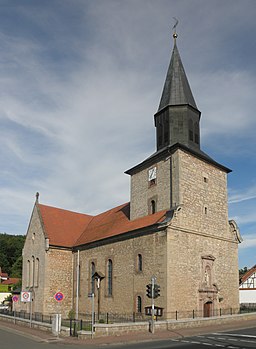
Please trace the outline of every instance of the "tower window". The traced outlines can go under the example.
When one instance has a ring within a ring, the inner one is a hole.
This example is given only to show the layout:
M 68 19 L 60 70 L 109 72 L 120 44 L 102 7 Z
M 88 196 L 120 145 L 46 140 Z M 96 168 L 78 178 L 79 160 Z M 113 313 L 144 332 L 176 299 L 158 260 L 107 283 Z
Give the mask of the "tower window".
M 199 144 L 199 124 L 197 121 L 194 125 L 195 142 L 197 144 Z
M 192 141 L 194 140 L 193 133 L 193 122 L 190 118 L 189 123 L 189 140 Z
M 207 215 L 208 211 L 208 209 L 205 205 L 204 210 L 204 214 Z
M 169 127 L 168 116 L 166 112 L 164 114 L 164 143 L 165 145 L 168 144 L 169 138 Z
M 156 212 L 156 204 L 155 200 L 151 200 L 151 214 L 157 213 Z
M 137 268 L 139 272 L 142 272 L 142 266 L 143 268 L 142 261 L 142 255 L 140 254 L 138 254 L 137 261 Z

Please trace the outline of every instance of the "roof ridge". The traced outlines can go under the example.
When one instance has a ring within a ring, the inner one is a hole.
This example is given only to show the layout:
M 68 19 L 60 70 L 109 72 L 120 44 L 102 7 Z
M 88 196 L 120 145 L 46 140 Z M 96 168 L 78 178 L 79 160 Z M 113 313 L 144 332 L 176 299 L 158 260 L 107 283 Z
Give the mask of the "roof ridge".
M 40 207 L 41 206 L 57 210 L 59 210 L 75 214 L 80 215 L 94 217 L 93 215 L 79 212 L 66 209 L 61 208 L 59 207 L 47 205 L 39 203 L 38 202 L 39 209 Z

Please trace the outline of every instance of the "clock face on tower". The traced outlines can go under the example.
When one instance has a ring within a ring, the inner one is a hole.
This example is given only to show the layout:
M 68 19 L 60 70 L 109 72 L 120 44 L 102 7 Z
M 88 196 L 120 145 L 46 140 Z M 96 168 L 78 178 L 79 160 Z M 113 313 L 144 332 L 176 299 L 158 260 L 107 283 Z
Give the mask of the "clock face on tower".
M 156 179 L 156 174 L 157 170 L 156 167 L 154 167 L 148 170 L 148 181 L 151 181 Z

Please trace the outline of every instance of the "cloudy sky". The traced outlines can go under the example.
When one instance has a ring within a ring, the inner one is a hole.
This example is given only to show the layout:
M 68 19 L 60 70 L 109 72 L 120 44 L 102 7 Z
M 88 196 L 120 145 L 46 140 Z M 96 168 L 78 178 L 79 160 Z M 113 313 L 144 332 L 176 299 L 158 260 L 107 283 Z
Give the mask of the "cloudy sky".
M 256 163 L 256 116 L 255 112 L 256 72 L 255 58 L 256 52 L 256 0 L 0 0 L 0 159 L 1 163 L 0 180 L 0 231 L 12 234 L 25 234 L 35 199 L 35 193 L 39 191 L 41 203 L 90 214 L 99 213 L 129 200 L 129 177 L 123 172 L 141 161 L 155 151 L 155 132 L 152 115 L 157 111 L 173 44 L 172 37 L 173 16 L 179 19 L 177 43 L 198 108 L 202 112 L 201 123 L 202 149 L 219 162 L 233 170 L 229 177 L 229 216 L 237 221 L 244 239 L 239 249 L 240 267 L 256 265 L 256 179 L 255 175 Z

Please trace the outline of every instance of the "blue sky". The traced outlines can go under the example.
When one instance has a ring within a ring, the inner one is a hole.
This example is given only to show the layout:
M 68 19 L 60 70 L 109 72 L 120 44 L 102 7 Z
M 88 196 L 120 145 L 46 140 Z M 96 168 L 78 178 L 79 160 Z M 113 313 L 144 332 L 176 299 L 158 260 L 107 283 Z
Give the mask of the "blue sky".
M 255 108 L 256 74 L 255 56 L 256 52 L 256 2 L 252 0 L 93 0 L 0 0 L 0 143 L 1 147 L 0 198 L 0 232 L 25 235 L 35 198 L 35 192 L 40 191 L 40 202 L 50 205 L 90 214 L 99 213 L 129 200 L 129 177 L 123 172 L 141 161 L 155 151 L 155 132 L 152 115 L 157 111 L 173 44 L 172 37 L 173 16 L 178 18 L 178 47 L 198 107 L 201 112 L 201 148 L 219 162 L 233 170 L 228 179 L 229 201 L 229 217 L 237 221 L 244 241 L 239 248 L 239 267 L 256 265 L 256 182 L 255 173 L 256 165 Z

